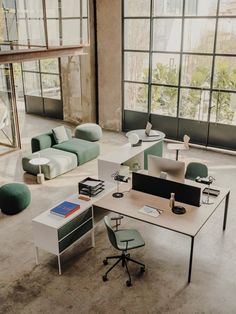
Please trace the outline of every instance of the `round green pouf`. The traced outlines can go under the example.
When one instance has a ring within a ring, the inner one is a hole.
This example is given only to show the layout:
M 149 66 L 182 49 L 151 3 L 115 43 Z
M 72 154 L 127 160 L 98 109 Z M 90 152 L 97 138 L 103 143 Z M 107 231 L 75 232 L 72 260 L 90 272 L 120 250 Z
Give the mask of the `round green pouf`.
M 79 125 L 75 128 L 75 136 L 76 138 L 85 140 L 90 141 L 97 141 L 101 139 L 102 135 L 102 131 L 101 127 L 97 124 L 93 123 L 87 123 Z
M 25 209 L 30 203 L 31 199 L 31 194 L 29 189 L 26 184 L 18 183 L 11 183 L 3 185 L 0 189 L 0 208 L 4 214 L 11 215 L 17 214 L 18 213 Z

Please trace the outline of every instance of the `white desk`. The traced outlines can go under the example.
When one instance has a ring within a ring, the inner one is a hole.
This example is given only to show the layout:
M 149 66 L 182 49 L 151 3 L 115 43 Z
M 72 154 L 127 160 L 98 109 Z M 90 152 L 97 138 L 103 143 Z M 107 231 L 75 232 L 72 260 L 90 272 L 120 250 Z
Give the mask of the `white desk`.
M 102 156 L 98 159 L 98 178 L 109 182 L 113 182 L 112 174 L 120 170 L 121 165 L 126 165 L 132 168 L 133 163 L 138 163 L 141 167 L 142 170 L 146 167 L 145 154 L 149 153 L 151 154 L 155 154 L 155 150 L 162 156 L 162 147 L 163 137 L 157 141 L 147 142 L 143 142 L 141 146 L 133 147 L 128 143 L 120 147 L 116 150 L 109 154 Z
M 192 265 L 194 242 L 195 237 L 201 229 L 218 207 L 225 199 L 225 204 L 223 226 L 223 230 L 225 230 L 227 217 L 228 206 L 230 191 L 227 189 L 215 187 L 220 190 L 219 196 L 214 199 L 214 204 L 208 205 L 203 204 L 199 207 L 183 204 L 176 202 L 176 203 L 185 207 L 186 209 L 186 214 L 182 215 L 175 215 L 169 208 L 169 200 L 167 199 L 144 193 L 132 190 L 128 193 L 125 193 L 123 198 L 117 199 L 112 197 L 112 193 L 109 193 L 93 204 L 95 212 L 97 208 L 99 208 L 117 213 L 126 216 L 166 229 L 189 236 L 191 239 L 191 243 L 188 278 L 189 283 L 191 280 Z M 157 217 L 153 217 L 139 212 L 139 210 L 142 206 L 146 205 L 163 210 L 163 213 Z M 206 185 L 200 185 L 193 182 L 194 186 L 199 186 L 203 189 Z M 123 188 L 127 191 L 127 185 Z
M 66 218 L 60 217 L 50 213 L 50 209 L 43 212 L 32 220 L 36 260 L 37 265 L 39 262 L 39 248 L 58 256 L 58 265 L 59 275 L 61 275 L 61 267 L 60 256 L 74 243 L 84 238 L 87 234 L 91 233 L 92 246 L 95 246 L 94 231 L 95 226 L 93 208 L 92 206 L 94 202 L 98 200 L 106 194 L 115 189 L 116 185 L 113 183 L 105 183 L 105 190 L 95 197 L 92 197 L 90 201 L 85 201 L 78 199 L 78 194 L 73 195 L 66 200 L 80 205 L 80 209 L 75 212 Z M 55 204 L 54 208 L 56 206 L 62 202 Z

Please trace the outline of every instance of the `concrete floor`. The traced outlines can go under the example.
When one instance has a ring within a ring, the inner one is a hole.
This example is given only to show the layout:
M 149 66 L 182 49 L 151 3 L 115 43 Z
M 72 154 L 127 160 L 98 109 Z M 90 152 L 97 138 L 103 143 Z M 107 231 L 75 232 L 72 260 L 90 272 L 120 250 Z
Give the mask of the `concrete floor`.
M 90 237 L 75 245 L 62 256 L 62 276 L 58 276 L 57 257 L 40 250 L 40 266 L 35 266 L 31 219 L 37 215 L 73 193 L 77 193 L 77 183 L 88 175 L 93 176 L 97 174 L 96 161 L 90 162 L 66 174 L 47 182 L 43 185 L 36 185 L 34 176 L 23 173 L 21 166 L 21 156 L 30 150 L 30 137 L 48 130 L 61 122 L 37 118 L 33 116 L 22 116 L 21 123 L 23 149 L 19 152 L 13 152 L 0 158 L 0 184 L 14 181 L 27 183 L 32 193 L 32 202 L 28 208 L 16 216 L 6 216 L 0 213 L 0 313 L 85 313 L 236 313 L 236 269 L 236 236 L 236 183 L 236 157 L 194 148 L 180 155 L 181 160 L 184 156 L 186 161 L 201 161 L 207 164 L 211 175 L 215 176 L 217 185 L 228 186 L 231 190 L 227 229 L 222 233 L 223 211 L 223 204 L 214 214 L 196 238 L 192 277 L 192 283 L 187 286 L 187 278 L 190 244 L 190 238 L 125 218 L 123 225 L 136 228 L 141 232 L 146 242 L 146 246 L 133 252 L 133 256 L 146 264 L 147 270 L 141 278 L 135 265 L 130 265 L 134 285 L 128 289 L 125 284 L 127 277 L 123 269 L 119 266 L 111 274 L 108 282 L 102 282 L 102 274 L 106 268 L 102 262 L 105 256 L 115 253 L 108 241 L 103 222 L 96 229 L 96 248 L 91 248 Z M 127 141 L 124 135 L 105 131 L 100 143 L 102 154 L 111 151 Z M 164 155 L 171 158 L 175 158 L 165 150 Z

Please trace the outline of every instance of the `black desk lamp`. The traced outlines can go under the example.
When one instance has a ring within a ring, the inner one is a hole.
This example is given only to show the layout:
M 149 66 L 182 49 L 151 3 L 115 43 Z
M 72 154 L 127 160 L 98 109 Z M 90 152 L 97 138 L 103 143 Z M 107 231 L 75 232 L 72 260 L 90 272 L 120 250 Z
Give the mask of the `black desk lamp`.
M 117 191 L 111 195 L 114 197 L 117 198 L 121 198 L 125 195 L 123 193 L 119 191 L 119 183 L 122 182 L 127 183 L 129 178 L 125 176 L 119 175 L 119 172 L 117 172 L 112 175 L 112 176 L 115 182 L 116 180 L 117 184 Z

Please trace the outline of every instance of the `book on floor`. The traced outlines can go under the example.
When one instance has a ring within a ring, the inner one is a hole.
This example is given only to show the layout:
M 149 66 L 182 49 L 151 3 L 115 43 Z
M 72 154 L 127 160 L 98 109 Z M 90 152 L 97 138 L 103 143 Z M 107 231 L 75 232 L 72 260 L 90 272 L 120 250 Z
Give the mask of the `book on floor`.
M 79 206 L 81 205 L 77 204 L 71 202 L 65 201 L 50 210 L 50 213 L 66 218 L 67 217 L 73 213 L 81 207 Z

